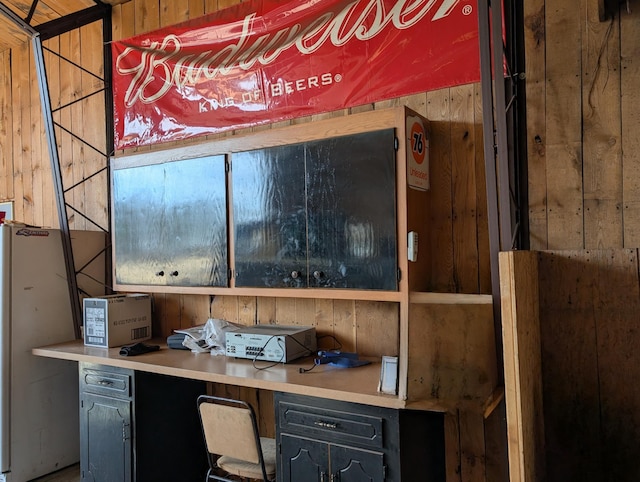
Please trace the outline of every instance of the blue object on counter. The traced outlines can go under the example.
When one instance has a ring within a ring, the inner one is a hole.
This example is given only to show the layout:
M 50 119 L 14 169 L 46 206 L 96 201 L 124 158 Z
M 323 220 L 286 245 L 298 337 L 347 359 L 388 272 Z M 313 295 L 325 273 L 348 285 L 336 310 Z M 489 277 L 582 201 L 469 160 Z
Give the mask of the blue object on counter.
M 357 353 L 334 351 L 319 351 L 318 356 L 314 361 L 315 365 L 328 364 L 334 366 L 343 367 L 347 368 L 361 366 L 370 364 L 370 361 L 360 360 Z

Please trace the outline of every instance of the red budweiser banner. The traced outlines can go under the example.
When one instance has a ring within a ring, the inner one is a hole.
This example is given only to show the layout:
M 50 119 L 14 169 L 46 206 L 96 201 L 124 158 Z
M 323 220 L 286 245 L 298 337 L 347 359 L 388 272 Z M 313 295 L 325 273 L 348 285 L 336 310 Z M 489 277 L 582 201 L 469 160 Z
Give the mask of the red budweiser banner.
M 114 64 L 113 83 L 116 149 L 175 140 L 330 111 L 479 80 L 478 22 L 474 2 L 465 0 L 258 0 L 242 3 L 208 16 L 112 44 Z

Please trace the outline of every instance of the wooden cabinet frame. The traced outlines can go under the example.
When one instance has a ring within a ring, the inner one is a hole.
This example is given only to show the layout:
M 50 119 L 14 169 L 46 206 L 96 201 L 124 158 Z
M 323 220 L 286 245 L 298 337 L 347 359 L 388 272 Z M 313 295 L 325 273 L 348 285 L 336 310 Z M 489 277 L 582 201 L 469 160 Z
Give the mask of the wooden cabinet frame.
M 117 291 L 132 291 L 213 295 L 376 301 L 389 303 L 397 314 L 398 328 L 398 347 L 390 347 L 390 354 L 398 353 L 398 398 L 401 406 L 430 410 L 470 409 L 487 413 L 499 397 L 495 390 L 498 380 L 491 295 L 427 294 L 432 251 L 429 246 L 430 192 L 409 187 L 408 160 L 411 133 L 406 120 L 408 116 L 422 119 L 428 139 L 430 122 L 405 106 L 356 114 L 227 137 L 177 148 L 150 151 L 111 159 L 112 169 L 117 169 L 217 155 L 291 144 L 393 128 L 398 140 L 396 159 L 396 184 L 397 252 L 400 277 L 397 291 L 383 291 L 324 288 L 238 288 L 231 282 L 229 287 L 185 287 L 173 286 L 113 285 Z M 416 262 L 408 260 L 407 235 L 412 231 L 418 233 L 420 246 Z M 234 267 L 234 227 L 232 221 L 228 226 L 229 266 Z
M 347 289 L 236 288 L 232 277 L 229 287 L 192 287 L 133 285 L 114 284 L 114 289 L 121 291 L 131 291 L 248 296 L 262 296 L 372 300 L 400 302 L 406 301 L 409 291 L 424 291 L 427 287 L 429 264 L 429 252 L 425 245 L 416 262 L 408 262 L 407 257 L 407 235 L 409 231 L 424 233 L 420 238 L 423 245 L 429 240 L 427 234 L 429 205 L 429 192 L 407 188 L 407 146 L 410 134 L 406 132 L 405 120 L 408 115 L 421 117 L 407 107 L 356 114 L 349 116 L 228 137 L 184 147 L 151 151 L 111 159 L 111 170 L 176 161 L 206 156 L 231 155 L 235 152 L 299 143 L 384 129 L 394 128 L 398 142 L 396 171 L 397 213 L 397 245 L 398 267 L 401 274 L 398 291 L 374 291 Z M 234 245 L 234 229 L 232 216 L 228 216 L 229 267 L 235 266 Z M 114 252 L 114 271 L 117 264 L 116 253 Z M 112 231 L 115 236 L 115 221 L 112 221 Z M 428 120 L 422 119 L 428 132 Z M 228 206 L 234 200 L 228 199 Z M 232 192 L 228 185 L 228 193 Z

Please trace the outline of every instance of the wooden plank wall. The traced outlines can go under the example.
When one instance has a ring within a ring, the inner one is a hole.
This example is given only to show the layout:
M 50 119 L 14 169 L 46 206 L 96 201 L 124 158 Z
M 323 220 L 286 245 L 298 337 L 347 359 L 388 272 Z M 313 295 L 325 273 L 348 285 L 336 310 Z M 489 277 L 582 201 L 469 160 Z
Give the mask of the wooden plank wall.
M 636 328 L 638 287 L 636 250 L 640 245 L 640 65 L 640 7 L 637 2 L 619 2 L 619 11 L 604 21 L 599 20 L 597 0 L 525 0 L 525 29 L 530 245 L 533 250 L 554 250 L 555 256 L 545 255 L 540 260 L 540 314 L 547 456 L 548 480 L 639 480 L 631 452 L 637 455 L 638 411 L 640 404 L 633 380 L 632 353 L 637 346 Z
M 431 120 L 432 132 L 431 155 L 432 199 L 430 244 L 434 268 L 429 283 L 433 292 L 490 293 L 491 287 L 487 230 L 480 85 L 472 84 L 382 102 L 292 121 L 296 123 L 399 105 L 407 105 Z M 219 317 L 242 323 L 276 320 L 282 323 L 314 323 L 324 334 L 332 334 L 340 339 L 343 349 L 373 355 L 392 354 L 397 351 L 397 305 L 370 302 L 198 296 L 194 295 L 155 295 L 154 300 L 154 333 L 163 336 L 178 328 L 204 323 L 208 317 Z M 31 50 L 29 43 L 20 48 L 0 53 L 0 200 L 15 200 L 14 218 L 32 224 L 57 227 L 58 223 Z M 447 415 L 447 482 L 506 481 L 506 451 L 504 439 L 504 409 L 501 405 L 487 421 L 481 415 L 462 412 Z M 100 84 L 95 77 L 71 66 L 68 59 L 101 76 L 104 68 L 100 61 L 101 35 L 98 23 L 68 33 L 45 42 L 45 46 L 62 57 L 46 53 L 47 67 L 53 108 L 64 106 L 94 91 Z M 120 39 L 201 16 L 234 4 L 239 0 L 190 0 L 186 2 L 171 2 L 164 0 L 133 0 L 113 8 L 113 39 Z M 98 97 L 78 102 L 53 114 L 55 121 L 87 139 L 100 150 L 104 149 L 103 110 Z M 95 172 L 105 163 L 93 148 L 79 142 L 61 128 L 56 130 L 65 187 L 71 185 Z M 68 200 L 100 223 L 107 222 L 106 179 L 99 176 L 87 184 L 74 188 L 68 195 Z M 260 402 L 264 431 L 273 432 L 272 394 L 229 387 L 213 387 Z M 91 223 L 70 211 L 71 229 L 96 229 Z
M 637 319 L 640 308 L 639 248 L 627 249 L 528 251 L 501 253 L 501 279 L 504 314 L 503 319 L 506 398 L 508 424 L 511 482 L 520 482 L 581 480 L 593 482 L 607 480 L 633 481 L 640 480 L 637 456 L 640 451 L 640 387 L 635 381 L 640 372 L 637 361 L 640 333 L 637 328 Z
M 636 460 L 640 449 L 640 385 L 634 382 L 640 374 L 637 356 L 640 340 L 637 322 L 640 309 L 640 287 L 638 249 L 608 249 L 600 250 L 560 251 L 539 253 L 540 315 L 540 328 L 547 470 L 548 481 L 565 481 L 640 480 L 640 468 Z
M 538 261 L 537 252 L 531 251 L 500 252 L 500 276 L 502 311 L 502 325 L 504 356 L 505 398 L 506 405 L 510 482 L 533 482 L 546 480 L 544 436 L 544 422 L 539 307 Z
M 526 75 L 530 233 L 530 249 L 582 249 L 636 247 L 640 244 L 640 157 L 638 134 L 640 127 L 640 85 L 637 80 L 640 70 L 640 8 L 630 1 L 630 13 L 626 9 L 627 2 L 620 2 L 619 13 L 601 23 L 598 13 L 598 2 L 590 0 L 525 0 Z

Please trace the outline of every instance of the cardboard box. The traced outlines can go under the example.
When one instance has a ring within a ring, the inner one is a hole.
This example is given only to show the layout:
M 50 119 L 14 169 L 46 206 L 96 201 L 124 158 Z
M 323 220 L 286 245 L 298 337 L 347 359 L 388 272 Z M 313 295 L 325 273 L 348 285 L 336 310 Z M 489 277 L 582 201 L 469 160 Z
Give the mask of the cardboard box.
M 106 347 L 122 346 L 150 339 L 152 327 L 151 322 L 151 297 L 147 294 L 124 294 L 90 298 L 85 298 L 83 302 L 84 344 L 89 346 Z

